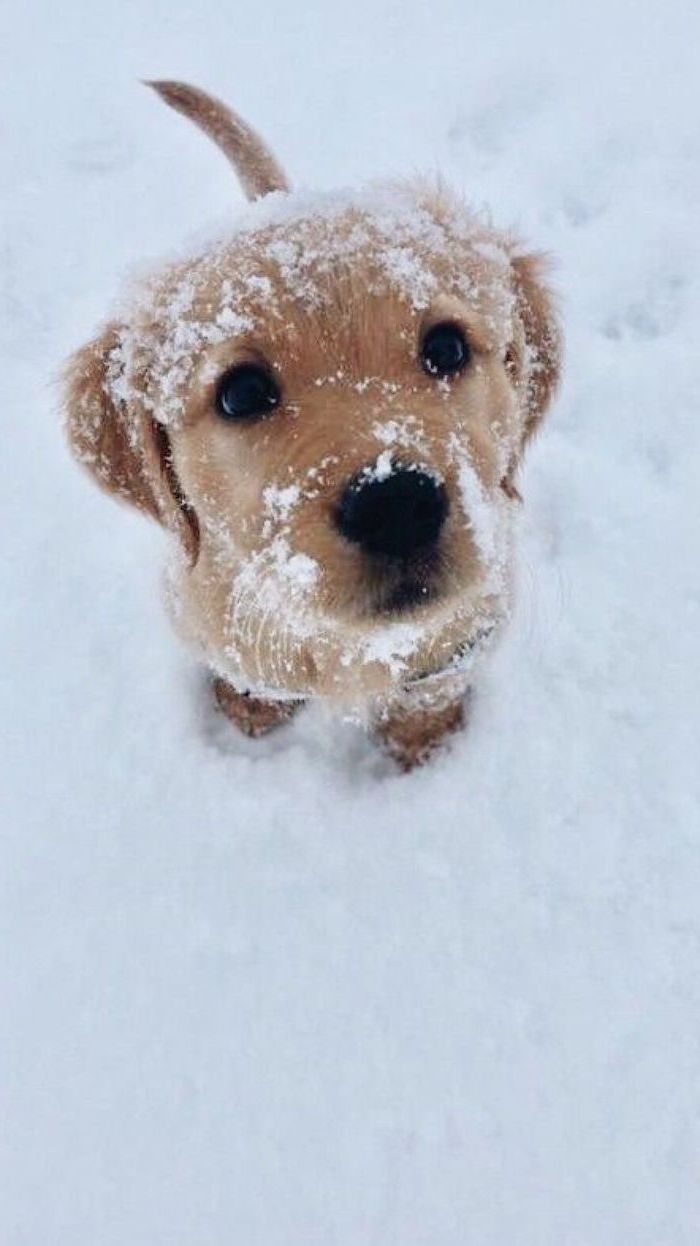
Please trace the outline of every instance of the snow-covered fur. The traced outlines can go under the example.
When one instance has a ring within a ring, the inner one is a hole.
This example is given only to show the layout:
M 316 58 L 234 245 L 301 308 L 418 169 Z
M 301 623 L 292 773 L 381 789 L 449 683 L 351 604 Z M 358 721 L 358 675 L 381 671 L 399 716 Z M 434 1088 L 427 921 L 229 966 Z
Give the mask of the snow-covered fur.
M 511 519 L 518 495 L 514 479 L 526 443 L 544 414 L 558 378 L 559 334 L 542 259 L 494 229 L 442 186 L 417 182 L 335 194 L 291 194 L 278 167 L 252 130 L 217 102 L 177 83 L 158 87 L 169 103 L 192 116 L 235 160 L 251 198 L 260 196 L 223 237 L 155 272 L 130 291 L 102 333 L 73 357 L 67 371 L 68 434 L 75 454 L 103 486 L 155 517 L 174 534 L 176 553 L 169 575 L 169 597 L 174 623 L 224 685 L 265 703 L 323 697 L 383 723 L 382 732 L 405 765 L 426 756 L 438 736 L 461 720 L 444 706 L 456 705 L 470 682 L 473 663 L 508 612 L 512 560 Z M 343 489 L 362 474 L 380 480 L 407 466 L 428 474 L 443 486 L 450 506 L 437 551 L 422 572 L 430 589 L 424 602 L 400 610 L 390 605 L 403 570 L 396 562 L 372 560 L 340 533 L 334 518 Z M 237 425 L 222 420 L 214 405 L 220 378 L 237 364 L 265 362 L 280 387 L 281 403 L 265 420 Z M 420 342 L 432 325 L 456 324 L 469 344 L 469 365 L 452 379 L 438 379 L 420 367 Z

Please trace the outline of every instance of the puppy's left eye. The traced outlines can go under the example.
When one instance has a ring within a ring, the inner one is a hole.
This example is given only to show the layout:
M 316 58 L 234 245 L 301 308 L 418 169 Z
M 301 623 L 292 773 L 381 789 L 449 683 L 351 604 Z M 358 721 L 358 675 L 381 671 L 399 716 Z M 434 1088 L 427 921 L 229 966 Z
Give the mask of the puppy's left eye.
M 465 337 L 458 325 L 446 322 L 435 325 L 426 333 L 421 346 L 421 361 L 424 371 L 431 375 L 443 378 L 457 374 L 465 368 L 470 358 L 470 349 Z
M 221 417 L 230 421 L 251 421 L 267 416 L 280 402 L 280 392 L 276 381 L 266 369 L 254 364 L 242 364 L 233 368 L 222 377 L 218 385 L 216 396 L 216 408 Z

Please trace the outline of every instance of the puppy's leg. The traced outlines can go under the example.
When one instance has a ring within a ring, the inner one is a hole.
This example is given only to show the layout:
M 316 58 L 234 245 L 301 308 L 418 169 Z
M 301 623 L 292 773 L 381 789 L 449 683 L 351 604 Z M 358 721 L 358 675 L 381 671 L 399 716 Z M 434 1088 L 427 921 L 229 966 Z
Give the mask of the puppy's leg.
M 381 710 L 375 721 L 375 732 L 399 767 L 406 772 L 428 761 L 450 735 L 464 728 L 467 718 L 471 689 L 460 688 L 431 695 L 408 693 L 403 697 L 392 701 Z
M 247 736 L 257 738 L 266 734 L 289 720 L 304 703 L 300 701 L 276 701 L 260 700 L 247 693 L 239 693 L 221 677 L 214 677 L 212 684 L 216 702 L 223 713 Z

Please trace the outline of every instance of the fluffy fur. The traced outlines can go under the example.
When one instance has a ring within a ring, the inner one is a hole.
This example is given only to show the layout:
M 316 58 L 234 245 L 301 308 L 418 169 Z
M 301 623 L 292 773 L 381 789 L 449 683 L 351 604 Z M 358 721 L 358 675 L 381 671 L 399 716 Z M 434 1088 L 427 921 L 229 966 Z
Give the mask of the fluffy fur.
M 193 119 L 234 160 L 250 198 L 260 198 L 221 240 L 159 270 L 130 292 L 121 311 L 68 365 L 66 385 L 67 433 L 76 456 L 103 487 L 149 514 L 171 531 L 178 554 L 171 569 L 169 598 L 176 627 L 214 672 L 218 704 L 252 735 L 288 719 L 292 705 L 319 695 L 372 721 L 402 766 L 424 760 L 442 736 L 462 723 L 461 703 L 479 653 L 507 615 L 512 563 L 511 523 L 523 451 L 550 403 L 559 373 L 560 336 L 542 257 L 527 252 L 514 238 L 498 233 L 442 187 L 413 182 L 336 195 L 292 195 L 278 165 L 255 133 L 219 102 L 183 84 L 154 84 L 166 101 Z M 406 569 L 395 561 L 373 559 L 341 536 L 334 520 L 342 490 L 361 473 L 381 479 L 401 466 L 419 468 L 445 485 L 450 509 L 437 549 L 410 569 L 425 585 L 425 602 L 403 610 L 390 607 Z M 265 363 L 281 386 L 282 404 L 264 420 L 240 426 L 223 421 L 214 407 L 218 379 L 236 363 Z M 419 364 L 420 341 L 429 328 L 445 321 L 461 327 L 472 355 L 466 371 L 448 381 L 429 376 Z

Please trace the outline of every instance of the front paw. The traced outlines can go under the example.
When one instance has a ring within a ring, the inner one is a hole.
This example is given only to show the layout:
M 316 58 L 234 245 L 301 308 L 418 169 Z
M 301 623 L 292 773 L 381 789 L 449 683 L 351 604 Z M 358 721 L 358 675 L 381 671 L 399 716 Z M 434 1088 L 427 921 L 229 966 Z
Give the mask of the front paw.
M 464 728 L 467 716 L 467 700 L 465 695 L 455 699 L 435 705 L 427 703 L 416 705 L 398 703 L 385 709 L 375 722 L 375 731 L 387 751 L 402 771 L 408 772 L 418 766 L 425 764 L 446 741 L 449 736 Z
M 256 698 L 249 693 L 239 693 L 221 677 L 215 677 L 212 682 L 213 691 L 218 707 L 240 731 L 252 738 L 259 738 L 289 721 L 302 705 L 303 701 L 284 701 L 264 700 Z

